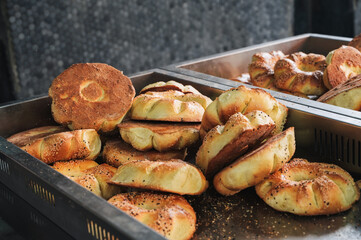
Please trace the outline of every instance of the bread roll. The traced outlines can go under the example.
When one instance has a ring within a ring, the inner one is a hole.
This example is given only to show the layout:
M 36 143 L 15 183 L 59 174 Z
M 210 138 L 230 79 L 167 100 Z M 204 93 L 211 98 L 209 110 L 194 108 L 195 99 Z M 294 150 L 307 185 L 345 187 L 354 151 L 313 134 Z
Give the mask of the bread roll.
M 183 93 L 189 93 L 198 94 L 202 94 L 192 86 L 190 85 L 184 85 L 175 81 L 171 80 L 172 81 L 164 82 L 162 81 L 147 85 L 141 90 L 139 94 L 141 94 L 147 92 L 160 92 L 172 90 L 179 91 Z
M 117 172 L 111 180 L 111 183 L 123 186 L 146 189 L 160 191 L 175 193 L 182 195 L 198 195 L 204 192 L 208 188 L 208 183 L 201 171 L 192 165 L 180 160 L 158 161 L 141 160 L 139 161 L 134 161 L 128 162 L 118 168 Z
M 199 134 L 200 124 L 193 124 L 179 123 L 175 124 L 169 123 L 161 123 L 133 121 L 127 121 L 129 122 L 124 122 L 118 125 L 121 137 L 126 142 L 132 145 L 136 149 L 140 151 L 147 151 L 153 149 L 155 149 L 161 152 L 164 152 L 172 150 L 179 150 L 188 147 L 197 142 L 199 138 Z
M 98 155 L 100 151 L 101 147 L 101 142 L 99 136 L 95 130 L 91 129 L 86 129 L 82 130 L 78 130 L 53 134 L 43 138 L 39 138 L 25 146 L 21 148 L 27 152 L 34 157 L 48 164 L 58 161 L 76 159 L 86 159 L 91 160 L 95 159 Z

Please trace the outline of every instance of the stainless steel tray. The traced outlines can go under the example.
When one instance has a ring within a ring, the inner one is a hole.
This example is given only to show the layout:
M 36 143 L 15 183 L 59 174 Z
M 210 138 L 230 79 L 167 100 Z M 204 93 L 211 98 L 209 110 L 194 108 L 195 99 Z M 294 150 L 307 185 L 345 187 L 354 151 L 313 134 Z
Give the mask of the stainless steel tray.
M 0 181 L 25 200 L 31 205 L 76 239 L 163 239 L 158 234 L 107 203 L 106 201 L 96 196 L 79 186 L 40 161 L 30 156 L 15 146 L 9 143 L 3 138 L 19 131 L 52 123 L 48 97 L 44 97 L 0 107 L 0 166 Z M 276 212 L 269 207 L 256 196 L 253 187 L 231 197 L 222 197 L 211 188 L 201 196 L 186 196 L 197 213 L 198 224 L 194 239 L 217 239 L 224 238 L 228 239 L 261 238 L 277 239 L 286 237 L 291 238 L 305 238 L 309 239 L 346 237 L 351 239 L 359 237 L 361 233 L 360 223 L 360 201 L 351 210 L 337 215 L 320 217 L 300 217 L 285 213 Z M 332 162 L 341 165 L 357 177 L 360 172 L 360 152 L 355 149 L 360 145 L 361 137 L 358 133 L 361 128 L 361 121 L 353 118 L 294 103 L 281 100 L 289 109 L 289 114 L 287 126 L 295 126 L 297 147 L 296 156 L 307 158 L 312 161 Z M 143 86 L 158 81 L 175 80 L 185 84 L 191 84 L 204 94 L 214 98 L 231 87 L 221 84 L 162 70 L 154 70 L 131 76 L 132 81 L 138 93 Z M 187 161 L 194 162 L 195 148 L 188 156 Z
M 243 73 L 247 73 L 250 62 L 253 54 L 263 51 L 281 50 L 286 54 L 302 51 L 308 53 L 314 53 L 326 55 L 331 51 L 343 45 L 347 44 L 352 39 L 348 38 L 316 34 L 303 34 L 270 42 L 221 53 L 197 59 L 174 64 L 164 67 L 163 69 L 219 83 L 234 87 L 242 84 L 240 82 L 228 80 L 238 76 Z M 290 95 L 270 90 L 267 90 L 276 98 L 285 100 L 321 109 L 356 118 L 361 120 L 361 114 L 360 112 L 319 102 Z

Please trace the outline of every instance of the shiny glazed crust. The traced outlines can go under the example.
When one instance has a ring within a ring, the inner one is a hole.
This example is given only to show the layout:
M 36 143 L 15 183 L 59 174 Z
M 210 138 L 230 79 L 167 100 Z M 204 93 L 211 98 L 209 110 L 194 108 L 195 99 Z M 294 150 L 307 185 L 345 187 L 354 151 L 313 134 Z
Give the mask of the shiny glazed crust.
M 66 131 L 70 131 L 65 127 L 61 126 L 46 126 L 42 127 L 31 129 L 17 133 L 7 138 L 8 141 L 14 144 L 19 147 L 22 147 L 28 144 L 38 138 L 46 137 L 46 136 L 57 133 Z
M 165 161 L 173 159 L 177 159 L 184 160 L 187 154 L 187 149 L 185 148 L 180 150 L 176 150 L 161 152 L 155 150 L 145 151 L 147 152 L 136 150 L 130 145 L 126 143 L 120 139 L 115 140 L 111 140 L 107 141 L 104 147 L 103 152 L 103 158 L 106 163 L 115 167 L 119 167 L 127 162 L 135 160 L 147 160 L 154 161 L 158 160 Z
M 255 185 L 261 182 L 271 174 L 279 169 L 287 162 L 291 159 L 295 151 L 295 143 L 294 128 L 291 127 L 267 140 L 264 144 L 254 150 L 239 158 L 221 171 L 214 177 L 213 182 L 215 188 L 221 195 L 233 195 L 244 189 Z
M 55 121 L 64 125 L 68 125 L 70 129 L 80 129 L 91 128 L 100 131 L 107 132 L 112 131 L 123 118 L 131 106 L 135 93 L 131 80 L 120 71 L 106 64 L 98 63 L 86 63 L 84 64 L 75 64 L 67 69 L 56 78 L 54 80 L 49 90 L 49 95 L 52 99 L 52 113 Z
M 317 163 L 311 163 L 304 159 L 296 159 L 286 164 L 278 171 L 273 174 L 267 179 L 256 186 L 256 192 L 268 205 L 277 210 L 288 212 L 299 215 L 326 215 L 338 213 L 347 210 L 359 199 L 360 195 L 359 190 L 351 176 L 341 168 L 333 164 Z
M 329 53 L 327 57 L 327 63 L 328 65 L 325 71 L 323 80 L 325 85 L 329 90 L 335 87 L 353 77 L 361 73 L 361 53 L 356 49 L 352 47 L 348 46 L 343 46 Z
M 77 130 L 53 134 L 43 138 L 39 138 L 25 146 L 21 148 L 34 157 L 48 164 L 55 163 L 53 162 L 59 161 L 75 159 L 84 159 L 93 160 L 99 155 L 101 147 L 101 142 L 98 133 L 93 129 L 85 129 L 81 130 Z
M 268 93 L 261 89 L 252 89 L 242 85 L 236 88 L 233 88 L 223 93 L 207 107 L 202 119 L 200 134 L 203 138 L 209 130 L 218 125 L 223 125 L 226 123 L 230 116 L 238 112 L 245 114 L 252 111 L 257 110 L 263 111 L 272 118 L 276 125 L 274 132 L 277 133 L 281 132 L 286 121 L 288 111 L 287 107 L 280 103 Z
M 179 150 L 188 147 L 197 142 L 199 138 L 199 134 L 200 124 L 173 123 L 163 123 L 128 121 L 122 123 L 118 125 L 121 137 L 126 142 L 132 145 L 136 149 L 140 151 L 147 151 L 153 149 L 155 149 L 161 152 L 164 152 L 172 150 Z
M 285 90 L 292 92 L 296 92 L 308 95 L 319 95 L 323 94 L 327 90 L 323 83 L 323 72 L 326 68 L 326 64 L 325 57 L 321 55 L 315 54 L 306 54 L 302 52 L 298 52 L 290 55 L 287 58 L 279 60 L 276 64 L 274 70 L 275 74 L 275 84 L 277 88 Z
M 171 80 L 172 81 L 164 82 L 162 81 L 147 85 L 138 93 L 141 94 L 150 91 L 156 92 L 160 92 L 172 90 L 179 91 L 183 93 L 187 93 L 202 94 L 192 86 L 190 85 L 184 85 L 175 81 Z
M 128 162 L 118 168 L 117 172 L 111 180 L 111 183 L 123 186 L 139 188 L 160 191 L 175 193 L 182 195 L 198 195 L 204 192 L 208 188 L 208 183 L 200 170 L 194 166 L 181 160 L 157 161 L 141 160 L 139 161 L 134 161 Z
M 238 113 L 231 116 L 225 125 L 219 125 L 208 132 L 204 139 L 202 144 L 197 153 L 196 158 L 196 163 L 202 170 L 208 179 L 212 176 L 256 144 L 261 142 L 270 135 L 275 126 L 274 122 L 268 115 L 261 111 L 256 110 L 250 112 L 245 115 Z
M 125 193 L 117 195 L 108 200 L 109 203 L 122 210 L 144 224 L 147 225 L 168 239 L 177 240 L 190 239 L 193 235 L 195 231 L 196 219 L 196 215 L 190 204 L 182 197 L 177 195 L 150 193 L 152 192 L 133 192 L 129 193 Z
M 318 101 L 350 109 L 360 111 L 361 109 L 361 75 L 358 75 L 340 84 L 334 88 L 330 90 L 320 97 L 317 101 Z
M 190 93 L 185 94 L 178 91 L 171 90 L 164 92 L 147 92 L 138 96 L 134 99 L 130 114 L 130 118 L 134 120 L 152 120 L 161 121 L 184 122 L 200 122 L 202 118 L 205 109 L 212 101 L 211 99 L 203 95 Z
M 277 61 L 285 57 L 285 55 L 280 51 L 273 51 L 271 52 L 263 52 L 257 53 L 252 56 L 252 61 L 248 68 L 251 80 L 251 83 L 255 86 L 271 89 L 275 89 L 274 82 L 274 67 Z

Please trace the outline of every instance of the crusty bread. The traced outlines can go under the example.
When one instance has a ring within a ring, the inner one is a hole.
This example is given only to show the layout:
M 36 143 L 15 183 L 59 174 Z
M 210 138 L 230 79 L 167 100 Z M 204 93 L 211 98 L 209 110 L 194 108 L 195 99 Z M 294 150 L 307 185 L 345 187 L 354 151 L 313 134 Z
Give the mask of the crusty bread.
M 330 90 L 320 97 L 317 101 L 326 103 L 354 110 L 361 111 L 361 75 L 358 75 L 340 84 L 334 88 Z
M 343 46 L 331 52 L 326 56 L 327 67 L 324 73 L 323 80 L 325 85 L 329 90 L 335 87 L 353 77 L 361 73 L 361 54 L 358 50 L 353 47 L 349 46 Z
M 213 176 L 217 172 L 244 153 L 251 147 L 257 143 L 259 143 L 270 135 L 275 126 L 274 121 L 264 112 L 256 110 L 250 112 L 245 115 L 238 113 L 231 116 L 225 125 L 219 125 L 208 132 L 204 139 L 202 144 L 197 153 L 196 158 L 196 163 L 202 170 L 207 177 L 208 178 Z
M 139 151 L 135 149 L 130 145 L 126 143 L 120 139 L 113 139 L 115 140 L 110 140 L 106 142 L 102 153 L 103 159 L 106 163 L 115 167 L 119 167 L 127 162 L 135 160 L 148 160 L 153 161 L 158 160 L 165 161 L 173 159 L 177 159 L 184 160 L 187 154 L 187 149 L 185 148 L 180 150 L 176 150 L 161 152 L 155 150 L 145 151 Z
M 45 127 L 40 127 L 20 132 L 13 135 L 6 139 L 10 142 L 19 147 L 22 147 L 28 144 L 38 138 L 46 137 L 46 136 L 57 133 L 66 131 L 70 131 L 65 127 L 61 126 L 43 126 Z
M 162 81 L 147 85 L 138 93 L 141 94 L 149 91 L 158 92 L 167 91 L 172 90 L 179 91 L 183 93 L 187 93 L 202 94 L 192 86 L 190 85 L 184 85 L 173 80 L 166 82 L 164 82 Z
M 67 132 L 63 132 L 50 135 L 46 137 L 39 138 L 25 146 L 21 148 L 31 155 L 48 164 L 58 161 L 76 159 L 87 159 L 91 160 L 95 159 L 98 155 L 100 151 L 101 147 L 101 143 L 98 133 L 93 129 L 85 129 L 81 130 L 76 130 Z
M 241 157 L 218 173 L 214 178 L 213 185 L 218 192 L 223 195 L 233 195 L 244 189 L 255 185 L 262 181 L 271 174 L 279 169 L 287 162 L 291 159 L 295 151 L 295 141 L 294 128 L 292 127 L 276 135 L 269 139 L 263 144 L 261 146 Z
M 308 95 L 320 95 L 324 93 L 327 89 L 323 83 L 323 72 L 326 67 L 326 63 L 324 55 L 314 54 L 306 54 L 302 52 L 298 52 L 288 56 L 288 57 L 280 60 L 276 62 L 274 69 L 275 85 L 277 88 L 292 92 L 296 92 Z
M 200 122 L 202 118 L 205 108 L 211 103 L 211 99 L 203 95 L 190 93 L 185 94 L 178 91 L 171 90 L 164 92 L 147 92 L 138 96 L 134 99 L 130 114 L 130 118 L 134 120 L 152 120 L 161 121 L 184 122 Z
M 144 224 L 150 227 L 168 239 L 173 240 L 183 240 L 190 239 L 195 231 L 196 219 L 196 215 L 190 204 L 182 196 L 176 195 L 164 194 L 145 192 L 133 192 L 129 193 L 125 193 L 117 195 L 108 200 L 109 203 L 122 210 Z
M 182 195 L 198 195 L 204 192 L 208 188 L 208 183 L 200 170 L 194 166 L 181 160 L 158 161 L 140 160 L 138 161 L 134 161 L 128 162 L 118 168 L 117 172 L 111 180 L 111 183 L 123 186 L 168 192 L 175 193 Z
M 304 159 L 296 159 L 286 164 L 278 171 L 273 174 L 267 179 L 257 185 L 256 190 L 257 194 L 269 205 L 276 210 L 288 212 L 299 215 L 326 215 L 338 213 L 348 209 L 359 199 L 360 195 L 359 189 L 350 175 L 341 168 L 333 164 L 317 163 L 311 163 Z
M 271 89 L 275 89 L 274 80 L 274 67 L 277 61 L 285 57 L 285 55 L 280 51 L 273 51 L 271 52 L 263 52 L 257 53 L 252 56 L 252 61 L 248 68 L 251 80 L 251 83 L 255 86 Z
M 118 186 L 109 184 L 108 183 L 115 173 L 117 169 L 107 164 L 103 164 L 99 165 L 95 161 L 89 160 L 72 160 L 68 161 L 55 162 L 52 168 L 73 180 L 89 190 L 93 192 L 97 195 L 107 199 L 121 192 L 122 188 Z
M 202 119 L 201 128 L 200 132 L 202 137 L 211 129 L 215 126 L 225 124 L 231 115 L 238 112 L 245 114 L 251 111 L 258 110 L 262 111 L 269 115 L 274 121 L 276 125 L 275 133 L 281 132 L 286 119 L 288 110 L 287 107 L 280 103 L 268 93 L 261 89 L 252 89 L 242 85 L 236 88 L 233 88 L 223 93 L 207 107 Z
M 360 51 L 361 51 L 361 34 L 360 34 L 356 36 L 349 42 L 348 46 L 354 47 L 355 48 Z
M 163 123 L 149 122 L 131 121 L 127 121 L 122 123 L 118 125 L 121 137 L 126 142 L 132 145 L 136 149 L 140 151 L 147 151 L 153 149 L 163 152 L 171 150 L 179 150 L 188 147 L 197 142 L 199 138 L 200 123 L 193 124 L 181 123 Z
M 74 64 L 54 79 L 49 91 L 49 95 L 52 99 L 51 109 L 55 121 L 61 124 L 66 125 L 71 129 L 82 129 L 89 128 L 106 132 L 112 131 L 121 121 L 130 108 L 135 95 L 135 91 L 133 86 L 131 80 L 120 71 L 106 64 L 100 63 L 87 63 L 83 64 Z

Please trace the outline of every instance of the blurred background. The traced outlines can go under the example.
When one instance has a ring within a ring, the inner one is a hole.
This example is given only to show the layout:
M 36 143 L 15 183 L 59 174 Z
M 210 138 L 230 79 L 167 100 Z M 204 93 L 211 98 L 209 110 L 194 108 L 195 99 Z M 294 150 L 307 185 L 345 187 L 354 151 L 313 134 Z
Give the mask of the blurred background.
M 361 6 L 358 0 L 276 0 L 270 1 L 256 0 L 118 0 L 1 0 L 0 27 L 0 102 L 29 98 L 37 95 L 46 94 L 53 79 L 72 64 L 80 62 L 101 62 L 109 64 L 122 71 L 127 75 L 141 71 L 183 61 L 304 33 L 318 33 L 349 37 L 353 37 L 361 32 Z

